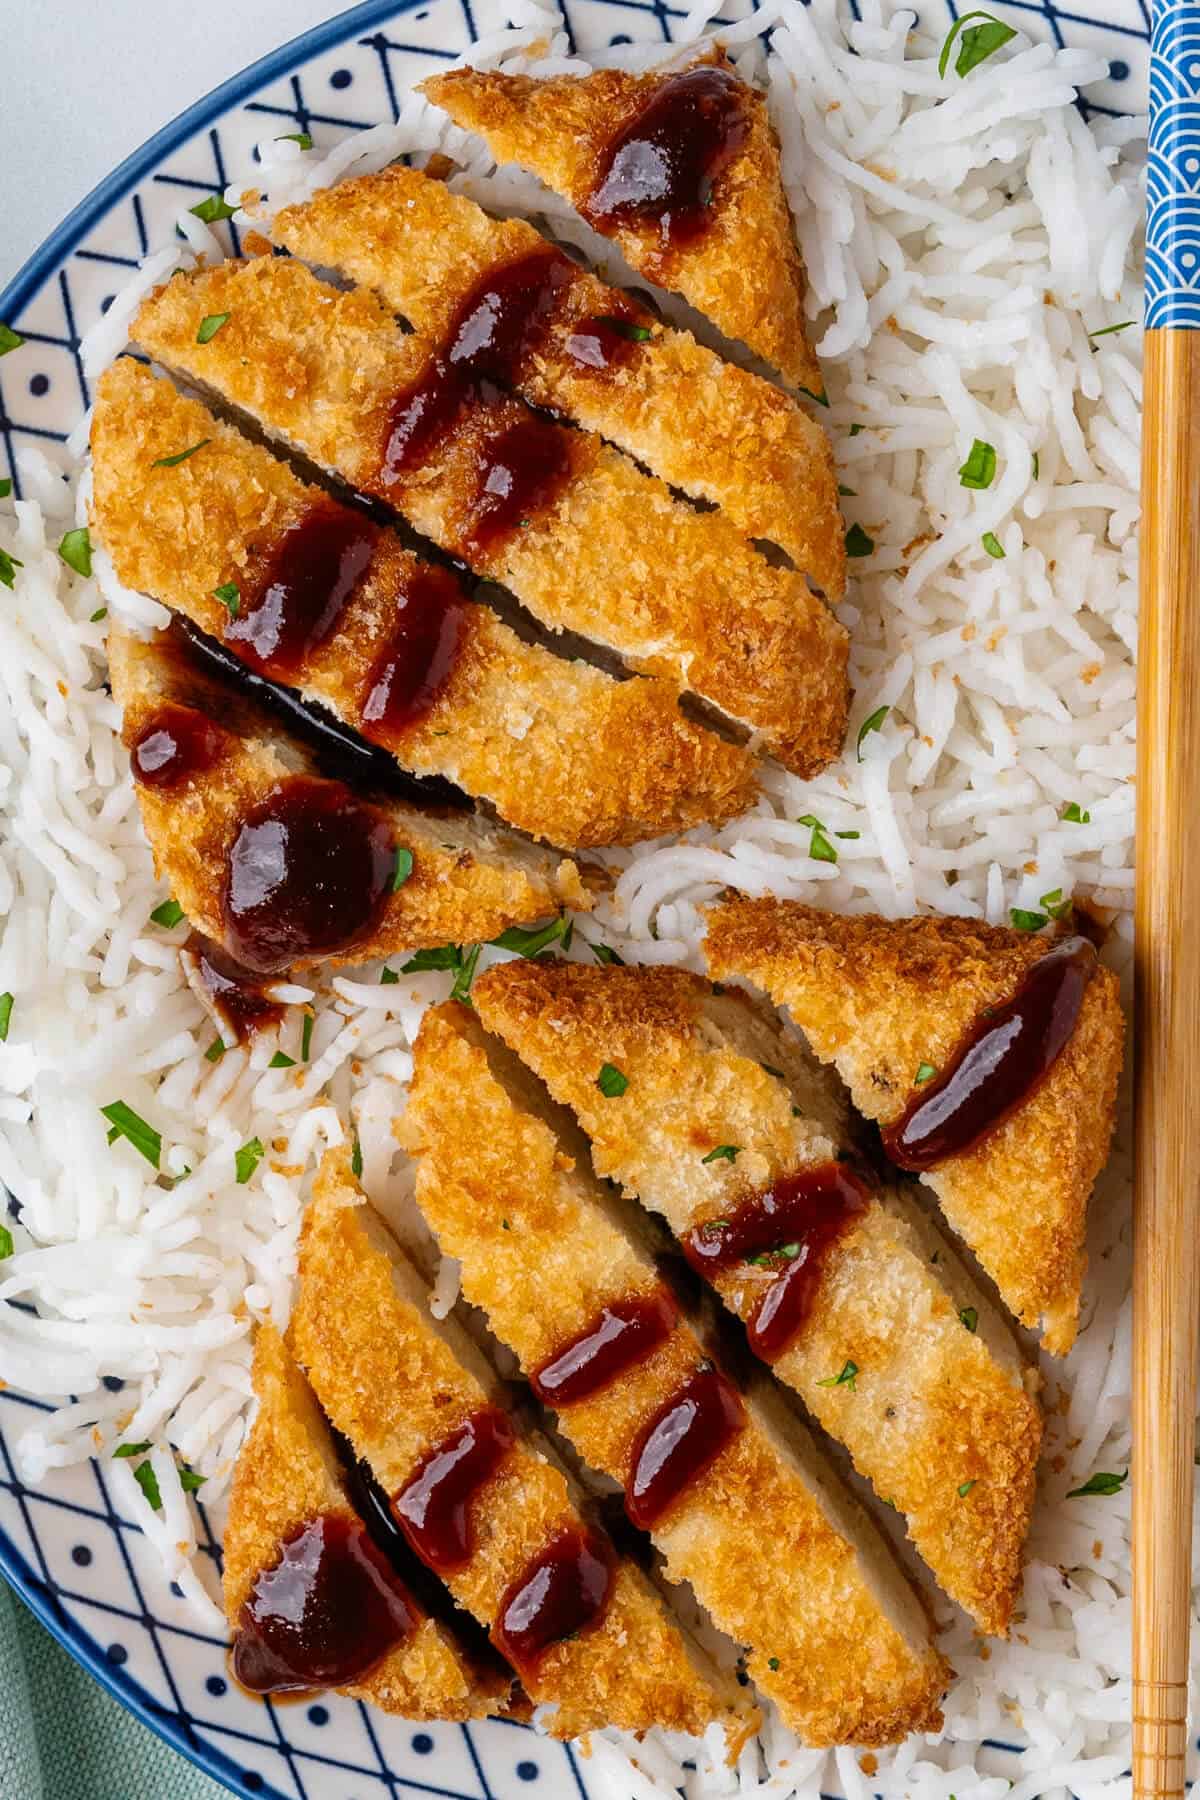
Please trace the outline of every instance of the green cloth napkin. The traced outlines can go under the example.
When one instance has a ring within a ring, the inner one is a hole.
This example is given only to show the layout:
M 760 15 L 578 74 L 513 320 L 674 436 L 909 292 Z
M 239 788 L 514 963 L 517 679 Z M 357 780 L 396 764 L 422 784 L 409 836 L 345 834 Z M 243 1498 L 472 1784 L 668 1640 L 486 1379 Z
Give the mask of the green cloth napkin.
M 64 1651 L 0 1579 L 0 1795 L 5 1800 L 229 1800 L 228 1790 L 202 1773 L 134 1718 Z

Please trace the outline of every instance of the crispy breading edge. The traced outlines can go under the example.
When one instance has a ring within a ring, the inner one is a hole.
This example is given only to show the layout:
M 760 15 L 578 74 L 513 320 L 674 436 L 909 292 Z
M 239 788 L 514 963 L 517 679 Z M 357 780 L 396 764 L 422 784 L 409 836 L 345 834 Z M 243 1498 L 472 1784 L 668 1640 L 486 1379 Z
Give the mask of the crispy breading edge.
M 487 1391 L 470 1364 L 483 1364 L 477 1350 L 464 1362 L 465 1343 L 452 1348 L 448 1329 L 439 1332 L 395 1284 L 407 1266 L 405 1285 L 413 1294 L 422 1284 L 364 1200 L 344 1148 L 326 1153 L 302 1227 L 299 1289 L 290 1329 L 293 1348 L 329 1417 L 367 1459 L 387 1492 L 401 1486 L 424 1453 L 486 1401 Z M 656 1591 L 628 1559 L 617 1557 L 608 1610 L 595 1626 L 548 1650 L 524 1685 L 535 1703 L 557 1705 L 552 1735 L 570 1737 L 612 1723 L 635 1732 L 688 1719 L 702 1730 L 720 1708 L 697 1711 L 699 1687 L 680 1632 Z M 457 1597 L 486 1627 L 492 1624 L 503 1592 L 558 1530 L 580 1520 L 566 1480 L 532 1442 L 520 1437 L 471 1505 L 475 1550 L 467 1567 L 442 1577 Z M 630 1663 L 629 1644 L 639 1647 L 637 1663 Z
M 578 269 L 544 340 L 521 367 L 516 385 L 534 405 L 556 408 L 610 441 L 679 489 L 719 505 L 749 538 L 775 541 L 835 604 L 846 590 L 844 536 L 832 450 L 824 430 L 776 386 L 724 359 L 683 331 L 659 325 L 600 376 L 574 360 L 565 346 L 578 326 L 614 310 L 620 295 L 585 269 Z M 335 268 L 377 292 L 420 331 L 440 342 L 470 286 L 499 265 L 547 248 L 546 240 L 522 219 L 493 219 L 468 196 L 410 167 L 397 163 L 382 171 L 342 182 L 278 213 L 269 226 L 273 239 L 312 264 Z
M 224 1589 L 227 1617 L 234 1632 L 257 1575 L 277 1562 L 281 1544 L 299 1527 L 322 1513 L 358 1518 L 345 1493 L 326 1426 L 312 1394 L 279 1335 L 270 1325 L 259 1325 L 255 1338 L 253 1381 L 258 1411 L 235 1468 L 227 1524 L 223 1535 Z M 407 1718 L 466 1720 L 502 1711 L 509 1685 L 498 1670 L 477 1670 L 444 1627 L 411 1600 L 418 1622 L 414 1636 L 388 1653 L 375 1668 L 339 1691 Z
M 793 383 L 816 396 L 823 393 L 823 376 L 806 336 L 802 305 L 805 280 L 782 182 L 779 147 L 762 94 L 747 87 L 750 130 L 744 146 L 722 173 L 712 224 L 695 244 L 673 255 L 668 271 L 661 272 L 655 232 L 626 227 L 609 231 L 631 264 L 664 286 L 678 290 L 729 337 L 740 339 Z M 585 77 L 533 78 L 465 68 L 425 79 L 417 89 L 462 127 L 482 135 L 499 163 L 519 162 L 579 208 L 586 201 L 595 161 L 614 127 L 628 118 L 662 81 L 658 71 L 638 75 L 607 68 Z
M 442 774 L 489 801 L 514 825 L 565 849 L 639 840 L 734 815 L 752 798 L 747 757 L 682 717 L 674 687 L 648 678 L 622 682 L 599 670 L 525 642 L 487 608 L 465 599 L 451 674 L 429 711 L 388 744 L 403 764 L 419 773 Z M 231 580 L 246 597 L 266 576 L 275 544 L 313 506 L 330 504 L 321 490 L 302 483 L 282 461 L 130 358 L 122 358 L 100 377 L 91 429 L 94 471 L 91 523 L 125 585 L 155 596 L 220 640 L 229 616 L 213 590 Z M 300 690 L 362 730 L 362 698 L 397 595 L 418 561 L 391 533 L 384 534 L 333 639 L 306 662 Z M 154 468 L 155 458 L 206 438 L 206 450 L 172 471 Z
M 984 1008 L 1009 997 L 1028 968 L 1049 948 L 1046 939 L 968 919 L 925 916 L 903 920 L 831 914 L 793 902 L 736 898 L 707 910 L 706 954 L 712 974 L 746 976 L 789 1008 L 818 1055 L 836 1064 L 864 1115 L 886 1124 L 900 1115 L 912 1091 L 913 1075 L 923 1060 L 941 1067 Z M 1116 976 L 1101 966 L 1089 984 L 1075 1033 L 1047 1077 L 1014 1116 L 969 1154 L 951 1159 L 926 1175 L 948 1221 L 971 1247 L 1021 1321 L 1035 1330 L 1041 1323 L 1046 1350 L 1064 1355 L 1077 1330 L 1088 1198 L 1110 1148 L 1126 1029 Z
M 529 410 L 513 396 L 492 395 L 468 409 L 421 467 L 395 479 L 383 477 L 383 453 L 394 396 L 420 377 L 431 350 L 419 336 L 400 334 L 383 303 L 365 288 L 343 292 L 320 282 L 295 259 L 265 257 L 244 265 L 227 262 L 166 283 L 143 303 L 132 333 L 156 359 L 215 390 L 322 465 L 400 510 L 418 529 L 506 586 L 551 630 L 571 629 L 622 654 L 629 666 L 695 691 L 748 728 L 758 729 L 772 752 L 797 774 L 812 775 L 838 755 L 848 706 L 848 633 L 797 572 L 771 566 L 720 512 L 699 513 L 619 452 L 590 435 L 566 430 L 572 476 L 548 507 L 490 549 L 469 544 L 481 449 L 499 428 L 525 423 Z M 720 791 L 745 782 L 744 755 L 709 733 L 705 750 Z M 195 343 L 200 319 L 216 310 L 230 313 L 229 322 L 203 347 Z

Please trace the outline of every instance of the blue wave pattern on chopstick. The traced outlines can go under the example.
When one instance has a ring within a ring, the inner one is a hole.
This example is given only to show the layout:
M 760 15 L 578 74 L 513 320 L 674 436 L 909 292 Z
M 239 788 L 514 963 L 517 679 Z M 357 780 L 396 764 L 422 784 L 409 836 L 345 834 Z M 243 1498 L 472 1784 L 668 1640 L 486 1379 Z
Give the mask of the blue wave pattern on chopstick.
M 1151 38 L 1150 101 L 1145 292 L 1145 327 L 1200 328 L 1200 9 L 1193 0 L 1176 0 L 1155 8 Z

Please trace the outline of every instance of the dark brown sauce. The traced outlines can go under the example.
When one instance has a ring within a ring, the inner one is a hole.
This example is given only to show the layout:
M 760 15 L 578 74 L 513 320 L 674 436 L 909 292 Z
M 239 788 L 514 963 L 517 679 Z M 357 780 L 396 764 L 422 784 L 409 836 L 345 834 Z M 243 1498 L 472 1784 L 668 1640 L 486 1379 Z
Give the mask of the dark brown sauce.
M 272 555 L 270 565 L 256 597 L 243 600 L 236 617 L 230 617 L 223 626 L 223 641 L 237 646 L 238 653 L 261 672 L 277 680 L 296 679 L 310 656 L 337 628 L 344 609 L 370 563 L 380 537 L 380 527 L 353 510 L 324 501 L 314 506 L 283 534 Z
M 229 735 L 197 709 L 166 701 L 154 713 L 139 732 L 131 751 L 131 765 L 135 781 L 154 790 L 172 788 L 212 768 L 229 746 Z
M 639 1436 L 633 1452 L 630 1477 L 626 1489 L 626 1508 L 635 1525 L 649 1530 L 684 1494 L 693 1481 L 709 1467 L 745 1421 L 745 1410 L 739 1394 L 725 1376 L 711 1365 L 703 1365 L 666 1403 Z
M 473 1548 L 469 1505 L 480 1488 L 491 1477 L 513 1444 L 513 1431 L 507 1416 L 490 1406 L 476 1413 L 441 1443 L 432 1448 L 392 1503 L 395 1516 L 417 1555 L 438 1573 L 459 1568 L 469 1562 Z
M 615 1575 L 608 1546 L 595 1533 L 571 1526 L 555 1536 L 503 1595 L 492 1636 L 500 1652 L 521 1671 L 528 1671 L 550 1647 L 599 1623 L 604 1613 Z
M 378 655 L 367 679 L 361 718 L 374 736 L 385 742 L 399 736 L 406 727 L 429 711 L 452 668 L 463 617 L 462 594 L 457 582 L 447 571 L 430 566 L 419 568 L 409 580 L 388 641 Z
M 913 1095 L 902 1117 L 881 1134 L 885 1151 L 897 1166 L 914 1171 L 930 1169 L 948 1158 L 969 1151 L 1003 1124 L 1043 1081 L 1071 1037 L 1078 1020 L 1086 988 L 1098 964 L 1095 949 L 1086 938 L 1077 936 L 1064 940 L 1029 968 L 1012 999 L 986 1011 L 956 1049 L 948 1065 Z
M 532 414 L 489 438 L 477 454 L 477 487 L 463 535 L 467 553 L 483 554 L 521 527 L 527 525 L 552 505 L 571 473 L 571 438 L 565 430 Z
M 242 966 L 219 946 L 199 933 L 193 933 L 185 947 L 192 960 L 196 979 L 207 995 L 220 1021 L 222 1039 L 227 1044 L 245 1039 L 280 1024 L 286 1008 L 267 993 L 262 976 Z
M 805 1321 L 820 1280 L 826 1254 L 866 1203 L 867 1188 L 845 1163 L 831 1162 L 781 1177 L 724 1216 L 695 1227 L 681 1242 L 690 1264 L 710 1277 L 749 1262 L 775 1274 L 748 1324 L 748 1335 L 753 1350 L 767 1361 L 776 1360 L 794 1339 Z
M 597 1319 L 532 1373 L 530 1380 L 535 1393 L 549 1406 L 567 1405 L 589 1398 L 646 1357 L 669 1336 L 678 1319 L 678 1310 L 671 1295 L 662 1287 L 651 1294 L 615 1301 L 602 1309 Z
M 259 1575 L 241 1615 L 233 1650 L 233 1671 L 241 1686 L 255 1694 L 311 1690 L 344 1685 L 361 1676 L 413 1633 L 417 1620 L 409 1595 L 362 1525 L 339 1515 L 323 1515 L 299 1528 L 283 1545 L 279 1562 Z
M 358 800 L 343 784 L 300 775 L 285 778 L 265 799 L 248 809 L 241 819 L 229 853 L 223 905 L 226 943 L 238 961 L 260 974 L 281 971 L 302 958 L 331 953 L 353 944 L 371 927 L 385 904 L 395 867 L 394 825 L 378 808 Z
M 579 209 L 595 228 L 608 234 L 627 226 L 655 227 L 662 251 L 683 246 L 699 238 L 713 219 L 714 184 L 745 143 L 750 123 L 746 90 L 736 76 L 726 68 L 703 65 L 666 77 L 604 149 L 590 192 Z

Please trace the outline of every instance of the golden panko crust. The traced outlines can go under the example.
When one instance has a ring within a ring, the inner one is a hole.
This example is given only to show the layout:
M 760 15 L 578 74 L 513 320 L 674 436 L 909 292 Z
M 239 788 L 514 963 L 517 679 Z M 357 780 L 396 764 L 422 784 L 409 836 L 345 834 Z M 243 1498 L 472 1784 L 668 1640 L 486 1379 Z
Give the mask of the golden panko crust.
M 506 432 L 526 430 L 532 416 L 522 400 L 490 390 L 466 405 L 429 453 L 410 470 L 389 471 L 384 457 L 397 398 L 420 381 L 435 350 L 421 334 L 402 335 L 385 303 L 366 289 L 335 290 L 293 259 L 265 257 L 248 264 L 228 262 L 171 280 L 144 303 L 133 327 L 135 339 L 159 361 L 218 394 L 321 465 L 394 507 L 436 543 L 511 590 L 548 629 L 574 631 L 621 654 L 634 669 L 691 689 L 743 724 L 761 730 L 767 748 L 799 775 L 814 775 L 842 746 L 848 702 L 846 632 L 797 571 L 773 567 L 719 511 L 699 512 L 600 439 L 561 427 L 561 451 L 568 473 L 551 500 L 516 529 L 480 546 L 474 535 L 481 470 Z M 733 789 L 744 803 L 748 787 L 746 753 L 708 733 L 703 749 L 718 800 L 711 816 L 729 816 L 722 800 Z M 195 341 L 203 317 L 225 311 L 230 320 L 206 345 Z
M 622 682 L 581 662 L 569 662 L 521 638 L 490 610 L 459 595 L 460 621 L 450 671 L 429 708 L 395 731 L 363 717 L 375 666 L 403 612 L 408 590 L 430 570 L 390 532 L 382 531 L 334 633 L 304 660 L 296 682 L 306 698 L 321 703 L 418 774 L 445 776 L 493 805 L 504 819 L 535 836 L 568 848 L 631 842 L 736 814 L 752 797 L 748 759 L 681 716 L 674 687 L 648 678 Z M 92 524 L 124 585 L 152 595 L 240 654 L 240 644 L 225 633 L 231 617 L 214 590 L 232 582 L 244 615 L 270 578 L 272 559 L 283 537 L 317 509 L 334 510 L 326 494 L 300 481 L 283 462 L 128 357 L 106 371 L 99 384 L 91 432 L 94 468 Z M 156 460 L 205 439 L 204 448 L 173 469 L 154 466 Z
M 734 898 L 708 913 L 706 951 L 713 975 L 744 975 L 789 1009 L 819 1056 L 836 1065 L 863 1114 L 886 1125 L 901 1116 L 922 1063 L 943 1067 L 984 1009 L 1010 998 L 1028 969 L 1052 947 L 1049 939 L 962 918 L 918 917 L 901 920 L 831 914 L 791 902 Z M 1117 977 L 1101 966 L 1087 986 L 1077 1029 L 1048 1074 L 1014 1115 L 973 1150 L 947 1160 L 924 1175 L 947 1219 L 990 1273 L 1007 1304 L 1026 1326 L 1042 1329 L 1045 1348 L 1064 1355 L 1077 1330 L 1088 1198 L 1109 1153 L 1125 1032 Z
M 671 485 L 721 507 L 748 538 L 773 541 L 835 603 L 846 588 L 844 537 L 832 451 L 826 433 L 787 393 L 701 346 L 689 333 L 660 324 L 650 312 L 636 314 L 646 339 L 628 345 L 614 366 L 598 372 L 571 352 L 572 334 L 630 305 L 629 298 L 564 259 L 569 274 L 541 338 L 521 361 L 514 377 L 518 390 L 535 405 L 553 409 L 617 445 Z M 493 219 L 469 197 L 415 169 L 397 163 L 378 173 L 342 182 L 276 215 L 269 230 L 293 254 L 373 288 L 420 332 L 440 343 L 472 286 L 506 265 L 548 249 L 545 239 L 523 219 Z
M 795 385 L 818 397 L 824 382 L 806 335 L 803 317 L 804 276 L 781 176 L 779 147 L 762 93 L 744 86 L 742 100 L 749 129 L 744 144 L 719 177 L 712 196 L 712 222 L 695 243 L 673 251 L 665 265 L 654 227 L 627 225 L 608 230 L 630 263 L 661 285 L 676 289 L 730 337 L 741 340 Z M 637 74 L 605 68 L 584 77 L 535 78 L 465 68 L 426 79 L 419 89 L 460 126 L 483 136 L 498 163 L 519 162 L 582 211 L 592 186 L 597 162 L 615 132 L 635 115 L 665 79 L 661 70 Z

